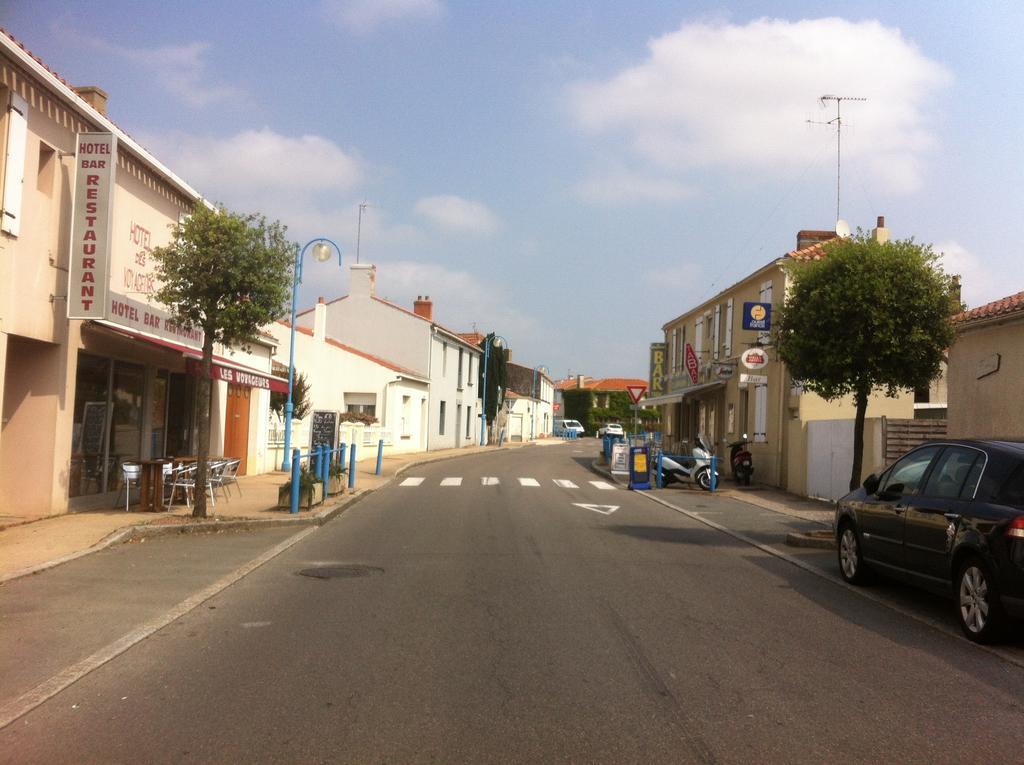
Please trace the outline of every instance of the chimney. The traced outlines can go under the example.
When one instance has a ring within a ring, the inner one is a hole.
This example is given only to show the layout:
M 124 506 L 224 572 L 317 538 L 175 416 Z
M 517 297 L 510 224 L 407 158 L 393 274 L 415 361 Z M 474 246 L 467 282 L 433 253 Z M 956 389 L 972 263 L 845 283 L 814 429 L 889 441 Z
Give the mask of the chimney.
M 314 310 L 313 335 L 315 340 L 324 341 L 326 336 L 327 308 L 323 297 L 319 297 Z
M 825 230 L 799 230 L 797 236 L 796 250 L 799 251 L 818 243 L 836 238 L 836 232 Z
M 576 388 L 580 390 L 583 386 L 584 375 L 577 375 L 576 378 Z
M 872 230 L 871 235 L 873 239 L 880 243 L 887 243 L 890 238 L 890 233 L 888 228 L 886 228 L 884 216 L 877 216 L 876 228 Z
M 103 90 L 96 86 L 82 86 L 78 87 L 74 87 L 75 92 L 91 107 L 105 117 L 107 114 L 107 108 L 108 94 Z
M 370 297 L 375 294 L 376 266 L 369 264 L 350 264 L 350 274 L 349 295 L 355 297 Z
M 429 295 L 424 296 L 417 296 L 413 309 L 414 313 L 430 321 L 433 321 L 433 305 Z

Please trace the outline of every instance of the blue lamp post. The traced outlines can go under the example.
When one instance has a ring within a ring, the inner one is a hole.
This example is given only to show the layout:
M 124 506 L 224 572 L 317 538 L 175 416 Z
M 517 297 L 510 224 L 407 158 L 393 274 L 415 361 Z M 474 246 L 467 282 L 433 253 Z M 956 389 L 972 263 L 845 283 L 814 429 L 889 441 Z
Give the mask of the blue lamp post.
M 485 446 L 486 413 L 487 379 L 487 374 L 490 351 L 492 345 L 496 348 L 500 350 L 507 342 L 504 338 L 498 335 L 493 335 L 493 340 L 489 334 L 488 339 L 485 343 L 485 350 L 482 379 L 482 403 L 480 437 L 480 446 Z
M 537 385 L 538 371 L 540 371 L 545 375 L 549 374 L 549 369 L 542 364 L 535 367 L 533 371 L 533 384 L 531 390 L 533 400 L 533 415 L 531 418 L 531 440 L 535 440 L 535 432 L 536 416 L 538 407 L 537 402 Z
M 301 282 L 302 276 L 302 262 L 307 250 L 312 246 L 314 259 L 318 262 L 326 262 L 331 256 L 331 248 L 337 251 L 340 265 L 342 256 L 341 251 L 337 244 L 326 238 L 316 238 L 306 243 L 299 251 L 297 247 L 295 264 L 293 271 L 293 290 L 291 306 L 290 339 L 288 378 L 288 396 L 285 408 L 284 452 L 282 470 L 287 471 L 291 470 L 292 453 L 291 448 L 291 435 L 293 408 L 294 363 L 296 326 L 296 305 L 298 297 L 298 286 Z

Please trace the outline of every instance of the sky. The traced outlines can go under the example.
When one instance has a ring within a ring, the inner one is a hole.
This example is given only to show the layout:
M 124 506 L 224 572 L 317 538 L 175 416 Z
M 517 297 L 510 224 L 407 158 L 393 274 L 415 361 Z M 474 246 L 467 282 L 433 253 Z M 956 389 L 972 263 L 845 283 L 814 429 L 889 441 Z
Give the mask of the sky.
M 835 101 L 820 102 L 821 95 L 868 99 L 842 101 L 842 166 L 839 217 L 868 231 L 883 214 L 893 237 L 934 245 L 949 272 L 962 275 L 964 301 L 971 307 L 1024 290 L 1015 226 L 1024 210 L 1024 163 L 1020 158 L 1024 103 L 1024 2 L 615 2 L 391 0 L 165 2 L 0 0 L 0 23 L 68 82 L 106 89 L 110 118 L 204 196 L 239 212 L 258 212 L 284 223 L 296 243 L 324 236 L 340 245 L 343 264 L 306 262 L 298 308 L 347 293 L 350 263 L 375 263 L 378 294 L 409 307 L 420 293 L 432 297 L 436 321 L 458 331 L 494 331 L 507 339 L 515 362 L 564 375 L 647 377 L 649 343 L 662 340 L 661 325 L 793 248 L 799 229 L 834 229 L 837 214 Z

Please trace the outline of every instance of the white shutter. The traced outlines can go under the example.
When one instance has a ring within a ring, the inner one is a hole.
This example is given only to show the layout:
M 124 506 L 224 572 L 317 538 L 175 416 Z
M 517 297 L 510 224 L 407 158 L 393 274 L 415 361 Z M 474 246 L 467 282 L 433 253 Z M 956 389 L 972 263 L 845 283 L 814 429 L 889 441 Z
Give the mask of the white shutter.
M 772 304 L 773 299 L 773 288 L 772 281 L 768 280 L 762 284 L 760 291 L 760 302 Z M 770 336 L 770 332 L 758 332 L 758 338 L 761 343 L 768 343 Z
M 702 316 L 697 318 L 695 328 L 694 349 L 700 361 L 703 350 L 704 317 Z
M 767 413 L 767 385 L 760 384 L 755 386 L 755 406 L 754 439 L 754 443 L 763 443 L 767 441 L 766 431 Z
M 19 234 L 22 210 L 23 183 L 25 174 L 27 133 L 27 102 L 17 94 L 11 93 L 8 115 L 7 147 L 3 193 L 3 208 L 0 230 L 15 236 Z
M 721 308 L 720 304 L 716 304 L 714 310 L 713 341 L 713 356 L 716 361 L 719 357 L 720 353 L 721 327 Z
M 732 354 L 733 308 L 734 301 L 731 297 L 727 302 L 725 323 L 724 346 L 724 355 L 726 359 L 731 358 Z

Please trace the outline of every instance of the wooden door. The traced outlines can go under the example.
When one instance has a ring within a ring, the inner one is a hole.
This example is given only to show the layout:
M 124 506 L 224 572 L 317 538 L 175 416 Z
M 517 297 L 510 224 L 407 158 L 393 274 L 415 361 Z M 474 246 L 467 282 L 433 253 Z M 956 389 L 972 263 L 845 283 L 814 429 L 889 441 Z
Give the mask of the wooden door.
M 237 475 L 246 475 L 249 427 L 250 401 L 251 387 L 241 386 L 229 384 L 226 411 L 224 450 L 224 457 L 239 458 L 240 462 Z

